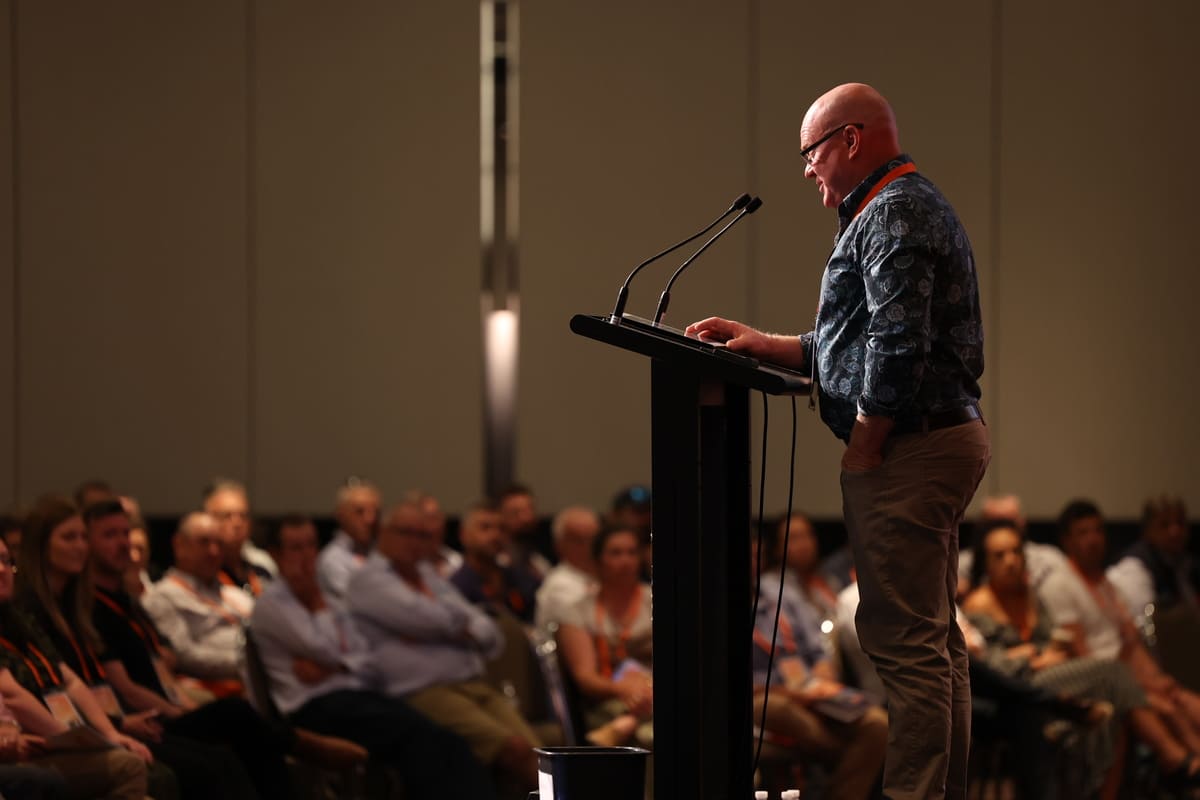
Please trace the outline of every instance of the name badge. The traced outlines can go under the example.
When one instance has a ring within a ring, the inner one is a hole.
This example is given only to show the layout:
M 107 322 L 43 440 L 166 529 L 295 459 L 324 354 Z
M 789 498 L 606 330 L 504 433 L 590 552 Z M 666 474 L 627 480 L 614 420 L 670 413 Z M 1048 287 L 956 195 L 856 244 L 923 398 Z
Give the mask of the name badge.
M 101 708 L 107 716 L 117 718 L 122 718 L 124 714 L 117 698 L 111 686 L 106 683 L 100 683 L 89 687 L 93 696 Z
M 56 720 L 70 728 L 83 726 L 83 721 L 69 696 L 63 691 L 51 691 L 41 695 L 44 702 Z

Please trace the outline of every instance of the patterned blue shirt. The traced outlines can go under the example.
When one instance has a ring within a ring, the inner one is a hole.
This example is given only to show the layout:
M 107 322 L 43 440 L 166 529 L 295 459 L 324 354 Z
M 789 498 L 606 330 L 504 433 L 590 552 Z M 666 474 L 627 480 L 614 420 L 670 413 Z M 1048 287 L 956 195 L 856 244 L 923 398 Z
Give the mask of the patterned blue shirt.
M 821 417 L 837 437 L 848 441 L 857 413 L 903 418 L 963 408 L 980 398 L 978 380 L 983 370 L 983 331 L 974 259 L 968 237 L 956 213 L 933 183 L 915 171 L 889 181 L 856 217 L 855 210 L 890 170 L 912 161 L 904 154 L 880 167 L 844 199 L 838 209 L 839 229 L 822 281 L 815 331 L 801 336 L 806 366 L 811 370 L 814 347 Z

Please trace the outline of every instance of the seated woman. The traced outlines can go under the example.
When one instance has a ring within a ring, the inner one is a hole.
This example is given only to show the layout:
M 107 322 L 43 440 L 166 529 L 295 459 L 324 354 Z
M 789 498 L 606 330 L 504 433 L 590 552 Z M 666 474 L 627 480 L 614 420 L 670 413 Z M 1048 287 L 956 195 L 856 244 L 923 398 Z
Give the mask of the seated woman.
M 1087 787 L 1088 792 L 1100 790 L 1103 781 L 1105 795 L 1116 791 L 1120 783 L 1115 744 L 1120 739 L 1120 724 L 1127 720 L 1136 735 L 1152 747 L 1172 786 L 1200 786 L 1200 759 L 1173 735 L 1151 707 L 1130 670 L 1119 662 L 1075 657 L 1064 638 L 1052 632 L 1048 615 L 1029 583 L 1025 566 L 1022 536 L 1014 522 L 995 519 L 986 523 L 976 536 L 973 585 L 979 586 L 965 600 L 963 609 L 987 642 L 986 663 L 1006 674 L 1026 679 L 1038 686 L 1071 696 L 1111 704 L 1114 713 L 1112 724 L 1093 727 L 1083 739 L 1080 756 L 1088 766 L 1087 774 L 1096 776 L 1096 785 Z M 1103 713 L 1093 715 L 1091 722 L 1102 722 Z M 986 571 L 987 582 L 980 583 Z
M 778 581 L 767 581 L 764 574 L 759 595 L 753 635 L 754 723 L 763 722 L 766 731 L 779 737 L 799 753 L 830 764 L 834 770 L 829 785 L 829 798 L 852 800 L 872 796 L 886 753 L 888 726 L 887 713 L 859 691 L 848 689 L 835 679 L 836 671 L 820 640 L 820 629 L 812 618 L 816 611 L 794 593 L 780 592 Z M 752 542 L 751 565 L 757 564 L 757 541 Z
M 13 594 L 13 559 L 4 543 L 0 540 L 0 695 L 21 728 L 14 755 L 32 765 L 56 769 L 64 778 L 70 798 L 108 798 L 112 800 L 141 800 L 146 794 L 148 752 L 142 745 L 117 731 L 74 673 L 36 641 L 39 637 L 14 610 L 10 602 Z M 67 732 L 73 724 L 81 724 L 85 720 L 115 748 L 104 750 L 77 751 L 48 749 L 47 739 Z
M 200 800 L 207 797 L 254 798 L 258 797 L 244 768 L 229 748 L 210 745 L 165 731 L 157 710 L 126 714 L 103 667 L 105 645 L 92 624 L 94 588 L 89 560 L 89 545 L 83 520 L 73 504 L 65 498 L 47 497 L 40 499 L 24 524 L 16 604 L 72 672 L 79 676 L 101 708 L 121 731 L 146 743 L 156 758 L 176 773 L 179 787 L 175 793 L 187 800 Z M 158 797 L 162 790 L 164 777 L 151 768 L 150 793 Z
M 595 591 L 562 613 L 557 639 L 566 667 L 584 699 L 584 720 L 592 743 L 614 745 L 632 741 L 649 749 L 653 743 L 652 705 L 653 701 L 651 603 L 650 586 L 640 581 L 640 540 L 633 530 L 617 527 L 601 531 L 592 542 L 597 570 L 598 585 Z

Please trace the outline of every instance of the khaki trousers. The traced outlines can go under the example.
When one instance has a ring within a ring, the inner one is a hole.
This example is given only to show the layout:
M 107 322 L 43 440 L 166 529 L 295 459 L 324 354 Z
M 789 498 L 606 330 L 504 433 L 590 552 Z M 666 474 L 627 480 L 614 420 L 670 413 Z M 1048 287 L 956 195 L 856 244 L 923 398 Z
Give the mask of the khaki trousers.
M 990 461 L 990 444 L 986 425 L 980 420 L 947 428 L 893 437 L 885 444 L 883 464 L 865 472 L 841 472 L 845 520 L 855 560 L 861 598 L 855 619 L 860 643 L 876 668 L 888 697 L 889 734 L 884 773 L 884 795 L 892 800 L 923 800 L 965 797 L 970 733 L 970 693 L 966 644 L 955 619 L 959 525 Z
M 530 743 L 531 748 L 540 746 L 540 741 L 509 698 L 479 679 L 455 684 L 442 684 L 429 687 L 408 695 L 404 699 L 411 707 L 436 723 L 462 737 L 478 760 L 485 765 L 492 765 L 512 736 L 520 736 Z
M 71 800 L 142 800 L 146 797 L 147 781 L 147 765 L 137 756 L 121 747 L 107 750 L 74 752 L 57 752 L 34 758 L 30 763 L 34 766 L 55 769 L 66 779 Z

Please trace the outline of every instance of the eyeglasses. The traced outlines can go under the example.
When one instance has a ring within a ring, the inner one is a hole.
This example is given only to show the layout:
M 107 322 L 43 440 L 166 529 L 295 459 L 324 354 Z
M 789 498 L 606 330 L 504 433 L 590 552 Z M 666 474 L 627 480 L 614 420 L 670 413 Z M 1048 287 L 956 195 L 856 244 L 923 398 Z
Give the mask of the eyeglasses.
M 814 142 L 801 150 L 799 155 L 804 162 L 808 165 L 813 165 L 812 155 L 819 146 L 843 130 L 847 127 L 854 127 L 861 130 L 865 127 L 863 123 L 844 123 L 829 131 Z

